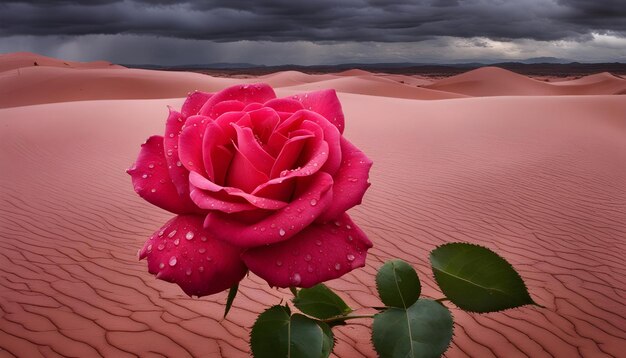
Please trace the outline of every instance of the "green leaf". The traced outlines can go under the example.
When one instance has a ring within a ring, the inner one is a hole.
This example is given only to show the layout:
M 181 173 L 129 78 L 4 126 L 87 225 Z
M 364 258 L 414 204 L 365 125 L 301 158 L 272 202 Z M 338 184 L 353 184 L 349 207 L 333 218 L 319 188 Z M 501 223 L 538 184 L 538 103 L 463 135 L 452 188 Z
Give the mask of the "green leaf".
M 225 318 L 230 310 L 233 302 L 237 294 L 238 290 L 239 283 L 236 283 L 230 288 L 227 299 L 224 315 L 223 317 Z
M 300 314 L 291 315 L 289 307 L 277 305 L 268 309 L 259 315 L 251 331 L 250 342 L 253 356 L 257 358 L 280 358 L 284 357 L 291 358 L 314 358 L 327 357 L 332 349 L 332 345 L 329 341 L 328 332 L 330 328 L 321 326 L 322 322 L 319 322 Z
M 523 281 L 519 275 L 507 261 L 489 249 L 476 245 L 464 243 L 451 243 L 440 246 L 431 252 L 430 259 L 436 281 L 447 298 L 457 306 L 466 311 L 483 313 L 488 312 L 493 312 L 535 303 L 531 298 Z
M 421 292 L 421 288 L 420 281 L 416 272 L 407 262 L 398 259 L 387 261 L 378 271 L 376 278 L 376 284 L 379 295 L 383 303 L 388 306 L 400 308 L 407 308 L 417 301 Z
M 321 327 L 324 334 L 323 340 L 322 353 L 321 357 L 328 357 L 332 351 L 334 347 L 334 336 L 332 332 L 332 330 L 329 325 L 323 322 L 319 321 L 316 323 Z
M 296 297 L 293 300 L 294 305 L 301 311 L 306 314 L 321 319 L 325 319 L 333 317 L 346 315 L 353 310 L 336 294 L 326 286 L 323 284 L 319 284 L 310 288 L 304 288 L 299 290 Z
M 432 300 L 420 299 L 407 309 L 391 308 L 375 316 L 373 326 L 373 333 L 372 338 L 374 346 L 380 357 L 385 358 L 407 357 L 411 358 L 434 357 L 440 357 L 447 349 L 451 341 L 453 332 L 453 320 L 451 314 L 447 308 Z

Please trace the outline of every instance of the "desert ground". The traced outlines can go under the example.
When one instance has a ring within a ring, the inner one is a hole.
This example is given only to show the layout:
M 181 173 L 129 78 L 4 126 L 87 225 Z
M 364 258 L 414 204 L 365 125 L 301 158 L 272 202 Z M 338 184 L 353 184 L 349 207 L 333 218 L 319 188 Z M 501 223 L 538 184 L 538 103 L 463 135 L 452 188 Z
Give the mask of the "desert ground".
M 346 116 L 345 136 L 375 161 L 364 203 L 349 212 L 373 242 L 366 266 L 329 283 L 357 312 L 380 303 L 375 295 L 374 274 L 386 259 L 401 258 L 417 267 L 425 296 L 439 298 L 428 262 L 428 253 L 441 243 L 461 241 L 485 245 L 508 259 L 526 281 L 532 298 L 546 308 L 526 307 L 493 314 L 468 314 L 451 307 L 456 321 L 454 339 L 446 357 L 623 357 L 626 344 L 626 101 L 626 79 L 606 73 L 548 83 L 490 66 L 440 80 L 417 76 L 375 74 L 359 70 L 317 75 L 288 71 L 252 78 L 214 77 L 196 73 L 129 69 L 104 62 L 76 63 L 25 53 L 0 55 L 0 357 L 77 356 L 248 357 L 248 333 L 259 311 L 290 297 L 288 289 L 273 289 L 253 274 L 244 279 L 229 316 L 222 320 L 226 293 L 197 299 L 186 296 L 178 286 L 155 279 L 136 255 L 145 240 L 172 215 L 142 200 L 134 192 L 126 169 L 134 162 L 141 143 L 150 135 L 163 132 L 168 105 L 179 109 L 188 91 L 215 91 L 234 84 L 265 82 L 275 87 L 279 97 L 330 87 L 337 90 Z M 337 357 L 374 357 L 368 319 L 335 329 Z

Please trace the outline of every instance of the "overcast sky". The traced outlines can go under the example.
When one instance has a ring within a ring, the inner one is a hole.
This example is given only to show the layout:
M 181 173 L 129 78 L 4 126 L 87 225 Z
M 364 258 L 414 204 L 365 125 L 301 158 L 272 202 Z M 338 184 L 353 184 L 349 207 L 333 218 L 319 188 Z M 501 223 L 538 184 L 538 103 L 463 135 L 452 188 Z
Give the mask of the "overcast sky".
M 626 62 L 626 0 L 334 0 L 280 0 L 260 1 L 226 0 L 204 1 L 142 0 L 95 0 L 87 1 L 53 0 L 25 1 L 0 0 L 0 53 L 28 51 L 70 60 L 108 60 L 116 63 L 173 65 L 224 62 L 241 62 L 259 64 L 330 64 L 352 62 L 420 62 L 424 63 L 555 57 L 587 62 L 616 61 Z

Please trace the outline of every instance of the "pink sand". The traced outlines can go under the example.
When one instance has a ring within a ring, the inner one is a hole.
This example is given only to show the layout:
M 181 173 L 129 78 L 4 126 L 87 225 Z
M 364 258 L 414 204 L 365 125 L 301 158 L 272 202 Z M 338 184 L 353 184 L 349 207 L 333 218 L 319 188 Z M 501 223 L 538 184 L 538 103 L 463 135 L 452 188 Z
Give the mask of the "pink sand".
M 386 259 L 399 257 L 417 266 L 427 296 L 438 297 L 427 261 L 428 252 L 437 245 L 454 240 L 483 244 L 508 258 L 526 281 L 532 296 L 547 308 L 527 307 L 496 314 L 472 315 L 453 309 L 456 321 L 454 342 L 447 357 L 531 357 L 621 356 L 626 340 L 624 257 L 626 224 L 626 100 L 618 94 L 626 81 L 606 74 L 557 83 L 543 83 L 502 70 L 486 68 L 435 82 L 421 89 L 406 76 L 386 76 L 354 71 L 336 75 L 274 74 L 261 79 L 278 87 L 279 96 L 320 88 L 337 87 L 346 113 L 346 136 L 374 159 L 370 187 L 363 204 L 350 213 L 375 244 L 366 267 L 330 282 L 353 308 L 381 305 L 374 295 L 374 272 Z M 199 299 L 187 298 L 177 286 L 153 279 L 135 253 L 146 238 L 171 216 L 137 197 L 124 170 L 132 163 L 145 137 L 163 130 L 168 105 L 179 107 L 186 92 L 196 89 L 210 91 L 255 79 L 227 79 L 195 74 L 109 68 L 79 69 L 44 64 L 43 59 L 20 54 L 23 62 L 0 56 L 0 161 L 0 308 L 0 356 L 128 356 L 158 354 L 168 356 L 247 357 L 249 328 L 260 311 L 290 296 L 287 290 L 272 290 L 258 277 L 245 278 L 228 319 L 221 320 L 226 294 Z M 375 356 L 369 338 L 371 321 L 355 319 L 354 324 L 335 329 L 337 357 Z M 33 58 L 43 62 L 33 68 Z

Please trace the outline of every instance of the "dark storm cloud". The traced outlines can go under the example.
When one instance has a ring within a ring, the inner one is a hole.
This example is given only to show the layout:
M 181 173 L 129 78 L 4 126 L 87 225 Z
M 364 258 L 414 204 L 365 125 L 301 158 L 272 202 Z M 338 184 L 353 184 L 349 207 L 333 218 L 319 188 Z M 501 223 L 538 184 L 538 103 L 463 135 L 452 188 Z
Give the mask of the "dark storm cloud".
M 428 0 L 424 1 L 394 0 L 295 1 L 287 0 L 256 1 L 228 0 L 203 1 L 139 0 L 116 1 L 112 0 L 80 1 L 61 0 L 25 1 L 9 1 L 0 4 L 0 36 L 31 35 L 137 34 L 189 39 L 200 39 L 222 42 L 245 40 L 283 41 L 341 41 L 414 42 L 441 36 L 472 38 L 554 40 L 583 38 L 593 32 L 623 35 L 626 31 L 626 7 L 621 0 L 525 0 L 511 1 L 487 0 Z

